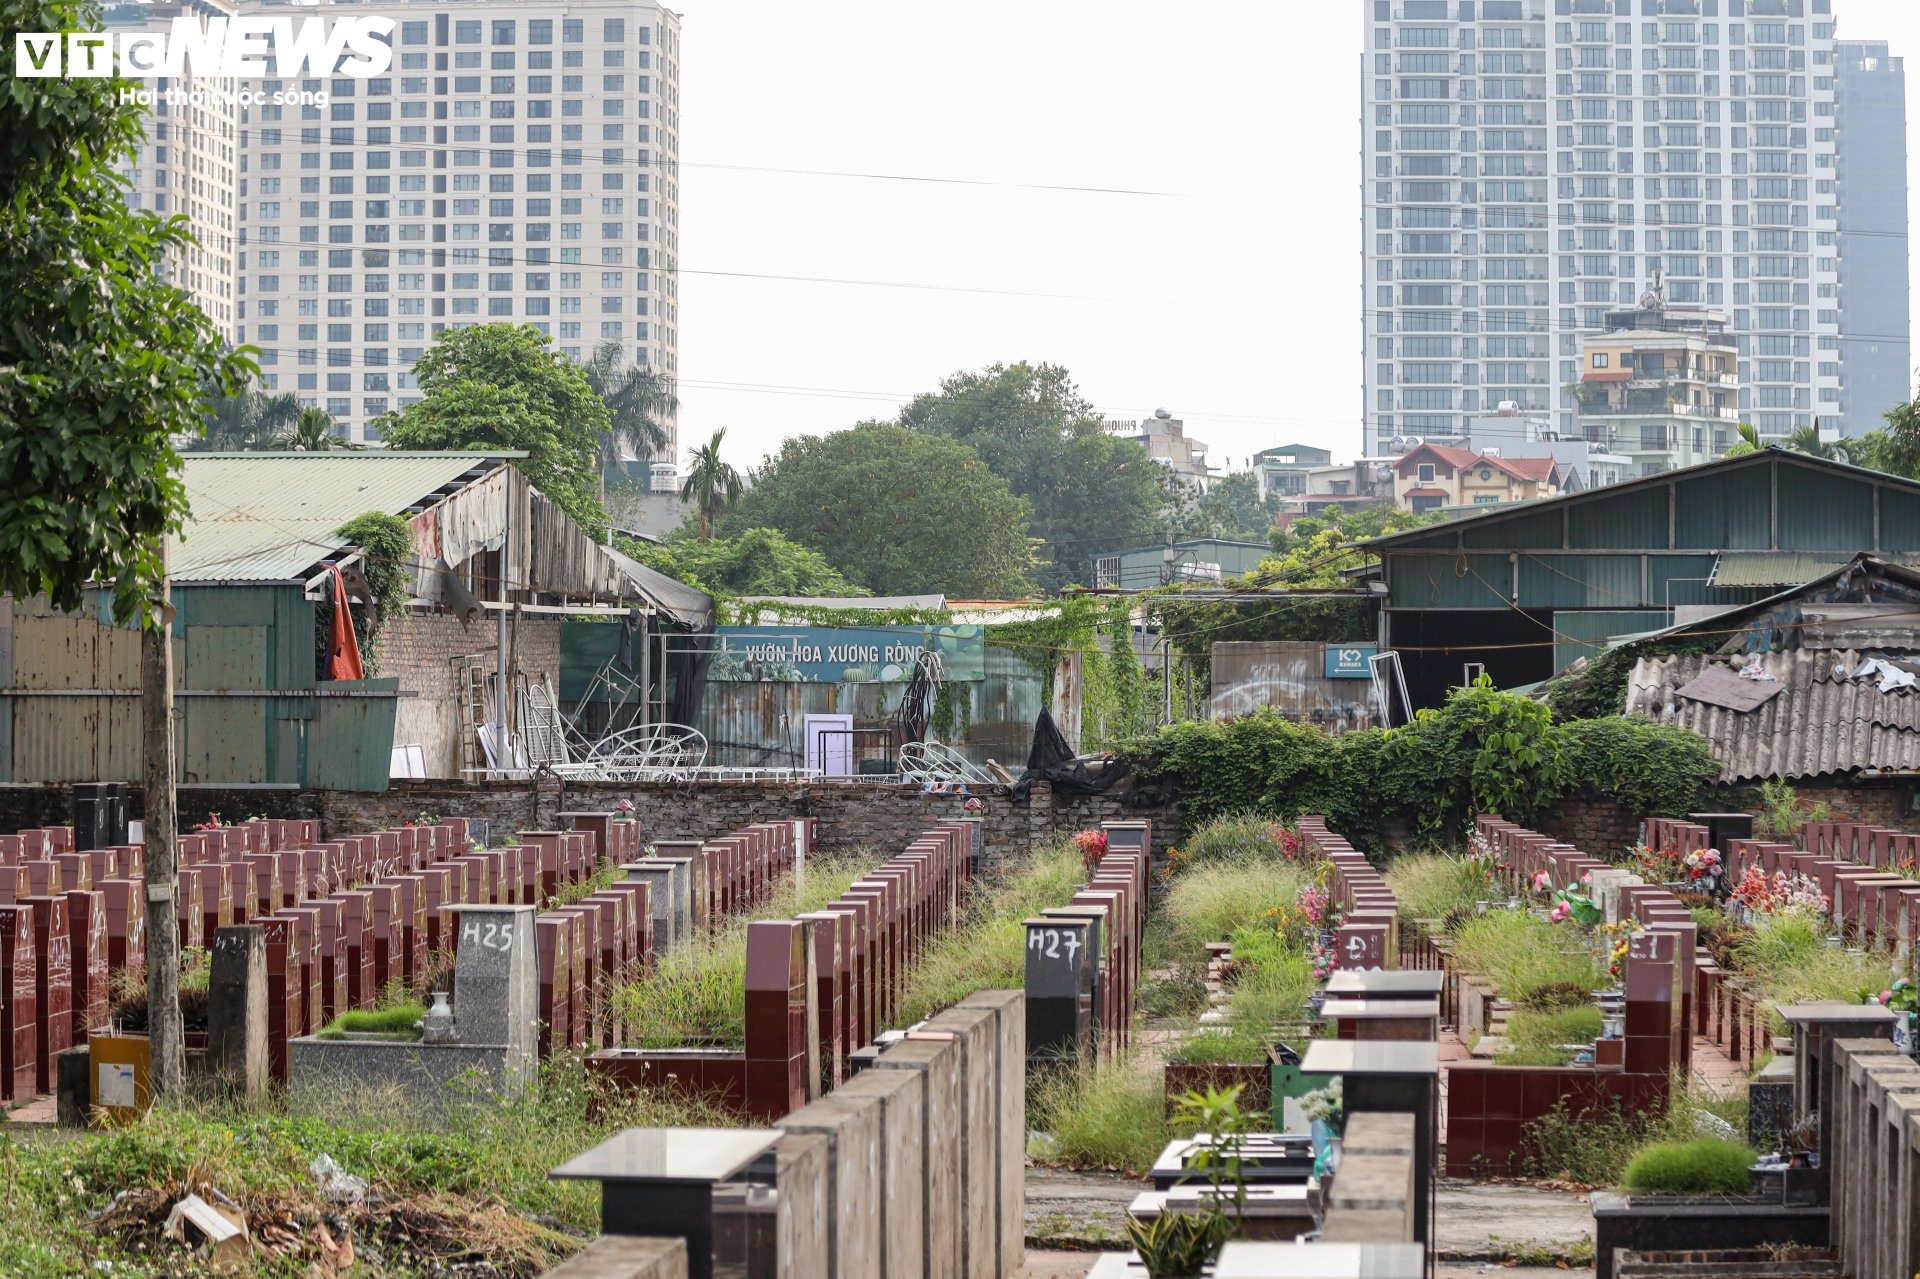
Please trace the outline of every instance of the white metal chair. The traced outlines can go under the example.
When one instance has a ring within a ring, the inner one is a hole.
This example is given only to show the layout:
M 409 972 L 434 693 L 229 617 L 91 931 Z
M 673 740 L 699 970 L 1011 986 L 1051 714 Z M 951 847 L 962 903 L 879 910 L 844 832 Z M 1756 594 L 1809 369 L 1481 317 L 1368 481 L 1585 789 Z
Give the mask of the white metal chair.
M 902 775 L 906 780 L 927 783 L 947 783 L 962 782 L 972 785 L 990 786 L 996 784 L 996 779 L 984 769 L 974 764 L 952 748 L 936 740 L 909 742 L 902 746 L 899 757 Z

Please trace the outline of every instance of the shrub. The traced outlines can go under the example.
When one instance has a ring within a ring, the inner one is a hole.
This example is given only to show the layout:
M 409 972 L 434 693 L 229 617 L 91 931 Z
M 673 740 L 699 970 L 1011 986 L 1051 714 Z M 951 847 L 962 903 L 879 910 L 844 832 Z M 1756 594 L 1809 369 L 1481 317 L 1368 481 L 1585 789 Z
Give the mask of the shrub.
M 1292 905 L 1309 883 L 1306 873 L 1274 856 L 1256 856 L 1202 864 L 1170 881 L 1158 919 L 1160 924 L 1152 940 L 1156 957 L 1167 959 L 1197 959 L 1207 943 L 1227 940 L 1238 928 L 1264 920 L 1270 912 Z
M 1638 1152 L 1624 1171 L 1623 1184 L 1626 1189 L 1650 1193 L 1739 1195 L 1750 1191 L 1752 1184 L 1751 1165 L 1757 1157 L 1755 1150 L 1742 1143 L 1712 1138 L 1698 1138 L 1686 1141 L 1669 1142 L 1652 1145 Z
M 1697 803 L 1702 789 L 1720 776 L 1721 764 L 1713 755 L 1706 739 L 1692 730 L 1635 717 L 1612 717 L 1571 721 L 1563 726 L 1571 774 L 1578 782 L 1612 798 L 1633 814 L 1644 816 L 1684 814 Z
M 1242 862 L 1280 857 L 1297 861 L 1301 844 L 1300 837 L 1277 818 L 1253 812 L 1242 812 L 1214 818 L 1198 828 L 1185 840 L 1176 858 L 1170 859 L 1170 873 L 1184 873 L 1196 867 L 1219 862 Z

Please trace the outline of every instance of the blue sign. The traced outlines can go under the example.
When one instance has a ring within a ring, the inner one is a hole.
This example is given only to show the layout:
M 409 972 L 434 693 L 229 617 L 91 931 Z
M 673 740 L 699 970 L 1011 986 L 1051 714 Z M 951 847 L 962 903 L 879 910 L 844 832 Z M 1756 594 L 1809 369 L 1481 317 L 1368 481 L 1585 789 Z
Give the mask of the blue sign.
M 921 653 L 932 651 L 941 658 L 944 680 L 975 681 L 985 678 L 983 627 L 976 625 L 880 627 L 719 626 L 707 679 L 718 682 L 859 683 L 905 683 L 911 680 Z
M 1350 644 L 1346 645 L 1328 645 L 1324 647 L 1325 677 L 1331 679 L 1368 679 L 1372 673 L 1368 660 L 1378 654 L 1377 646 L 1372 644 Z

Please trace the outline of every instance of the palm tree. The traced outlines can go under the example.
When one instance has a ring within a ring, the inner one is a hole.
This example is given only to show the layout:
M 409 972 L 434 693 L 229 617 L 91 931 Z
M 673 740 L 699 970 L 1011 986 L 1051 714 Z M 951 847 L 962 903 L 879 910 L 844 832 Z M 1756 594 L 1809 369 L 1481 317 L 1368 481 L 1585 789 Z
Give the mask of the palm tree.
M 324 410 L 314 406 L 301 408 L 295 423 L 272 436 L 269 447 L 279 451 L 301 451 L 316 452 L 339 448 L 350 449 L 356 447 L 336 436 L 330 415 Z
M 1739 423 L 1736 428 L 1739 439 L 1725 451 L 1724 457 L 1733 457 L 1757 451 L 1762 447 L 1758 433 L 1754 427 L 1746 423 Z
M 677 402 L 662 375 L 647 367 L 621 364 L 621 343 L 609 340 L 597 348 L 584 367 L 590 386 L 609 408 L 610 430 L 601 433 L 600 468 L 603 475 L 621 467 L 623 448 L 640 458 L 649 460 L 669 447 L 668 435 L 658 419 L 677 410 Z
M 290 393 L 271 395 L 252 384 L 232 394 L 209 388 L 204 432 L 199 439 L 188 442 L 186 448 L 196 451 L 235 451 L 266 447 L 276 433 L 294 424 L 300 416 L 301 406 L 296 396 Z
M 738 471 L 720 458 L 720 446 L 725 434 L 725 427 L 715 431 L 709 443 L 695 448 L 689 456 L 686 476 L 680 491 L 681 498 L 695 503 L 699 514 L 699 542 L 709 542 L 713 520 L 741 496 L 744 486 Z
M 1843 460 L 1847 451 L 1843 441 L 1826 441 L 1821 438 L 1817 425 L 1798 427 L 1783 442 L 1785 448 L 1815 457 L 1832 460 Z

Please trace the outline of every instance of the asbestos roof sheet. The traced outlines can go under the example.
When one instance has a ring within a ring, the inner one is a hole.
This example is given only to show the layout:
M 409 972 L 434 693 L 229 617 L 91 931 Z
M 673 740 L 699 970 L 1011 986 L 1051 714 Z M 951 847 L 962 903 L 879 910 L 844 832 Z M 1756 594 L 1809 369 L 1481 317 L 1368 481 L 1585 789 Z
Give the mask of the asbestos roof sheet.
M 1719 555 L 1711 585 L 1718 588 L 1798 586 L 1835 571 L 1852 558 L 1850 554 L 1836 553 L 1829 556 L 1789 551 L 1766 551 L 1744 552 L 1725 551 Z
M 1708 654 L 1642 658 L 1637 662 L 1628 682 L 1626 712 L 1693 729 L 1707 738 L 1728 782 L 1745 782 L 1771 778 L 1787 779 L 1870 770 L 1897 772 L 1920 771 L 1920 691 L 1895 689 L 1883 693 L 1875 675 L 1850 678 L 1864 660 L 1859 652 L 1803 649 L 1752 656 L 1749 660 L 1777 679 L 1779 692 L 1755 708 L 1743 711 L 1696 700 L 1683 691 L 1712 669 L 1731 672 L 1729 661 Z
M 180 536 L 169 541 L 169 576 L 175 582 L 281 582 L 300 579 L 319 561 L 348 543 L 334 530 L 367 511 L 405 514 L 470 472 L 483 473 L 502 465 L 502 455 L 471 452 L 404 452 L 368 450 L 301 453 L 187 454 L 182 476 L 192 511 Z

